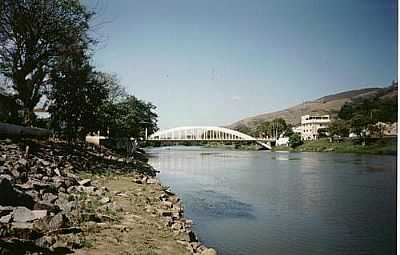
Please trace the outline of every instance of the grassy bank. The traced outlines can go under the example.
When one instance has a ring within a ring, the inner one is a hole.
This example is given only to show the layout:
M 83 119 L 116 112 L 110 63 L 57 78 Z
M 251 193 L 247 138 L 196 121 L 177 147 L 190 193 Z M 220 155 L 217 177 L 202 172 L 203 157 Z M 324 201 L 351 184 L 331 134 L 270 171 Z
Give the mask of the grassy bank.
M 295 148 L 291 148 L 286 146 L 279 146 L 273 147 L 272 151 L 280 151 L 303 152 L 327 152 L 350 153 L 367 154 L 390 155 L 397 155 L 397 138 L 381 138 L 367 139 L 366 145 L 362 145 L 360 141 L 348 139 L 347 140 L 331 142 L 327 139 L 323 139 L 312 141 L 306 141 L 301 145 Z M 211 142 L 207 143 L 198 144 L 209 148 L 215 148 L 231 150 L 236 150 L 255 151 L 260 149 L 260 146 L 254 143 L 230 143 Z
M 312 141 L 306 141 L 304 144 L 294 148 L 283 146 L 274 147 L 273 151 L 281 151 L 304 152 L 327 152 L 350 153 L 368 154 L 391 155 L 397 155 L 397 138 L 381 138 L 379 139 L 368 139 L 366 145 L 363 145 L 355 141 L 350 140 L 346 140 L 338 142 L 330 142 L 329 139 L 323 139 Z

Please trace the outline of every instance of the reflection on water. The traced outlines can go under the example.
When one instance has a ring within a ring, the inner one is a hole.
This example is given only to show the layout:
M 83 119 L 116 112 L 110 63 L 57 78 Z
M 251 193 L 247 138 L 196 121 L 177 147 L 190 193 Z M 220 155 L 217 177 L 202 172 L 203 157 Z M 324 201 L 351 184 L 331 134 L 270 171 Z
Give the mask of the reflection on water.
M 151 157 L 150 162 L 160 173 L 160 179 L 178 193 L 185 205 L 185 214 L 194 221 L 194 229 L 205 244 L 216 248 L 221 254 L 394 254 L 396 157 L 390 156 L 369 156 L 327 153 L 274 153 L 262 151 L 254 152 L 208 149 L 197 147 L 173 147 L 149 150 Z
M 241 218 L 253 219 L 256 217 L 251 213 L 253 213 L 253 209 L 251 205 L 237 200 L 232 197 L 222 193 L 218 193 L 212 190 L 204 190 L 197 192 L 195 196 L 188 197 L 192 203 L 196 205 L 196 213 L 205 217 L 211 217 L 218 218 L 216 217 L 233 218 Z

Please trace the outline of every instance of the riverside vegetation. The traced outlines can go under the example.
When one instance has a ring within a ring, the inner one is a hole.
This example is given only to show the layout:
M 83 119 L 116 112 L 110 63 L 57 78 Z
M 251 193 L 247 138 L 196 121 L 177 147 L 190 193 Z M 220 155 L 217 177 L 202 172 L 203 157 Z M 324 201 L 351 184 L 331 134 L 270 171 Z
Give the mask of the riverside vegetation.
M 260 136 L 277 137 L 281 134 L 289 138 L 289 143 L 290 147 L 284 146 L 279 146 L 274 148 L 275 151 L 315 152 L 325 152 L 329 151 L 333 152 L 350 153 L 383 154 L 397 154 L 397 138 L 393 137 L 384 137 L 384 133 L 383 126 L 376 124 L 380 122 L 389 123 L 397 122 L 397 82 L 393 81 L 392 85 L 386 88 L 378 89 L 371 93 L 361 96 L 356 96 L 345 102 L 333 116 L 333 120 L 329 125 L 327 129 L 322 129 L 318 130 L 319 139 L 315 141 L 302 141 L 299 135 L 293 133 L 292 129 L 293 125 L 289 124 L 282 118 L 276 118 L 271 121 L 266 121 L 258 123 L 252 128 L 245 126 L 238 126 L 236 130 L 255 136 Z M 352 139 L 348 138 L 351 132 L 359 138 Z M 249 148 L 247 145 L 243 148 Z
M 327 138 L 322 139 L 311 141 L 306 141 L 302 144 L 294 148 L 286 146 L 278 146 L 273 148 L 274 151 L 280 151 L 303 152 L 330 152 L 347 153 L 370 154 L 393 155 L 397 155 L 397 138 L 387 138 L 367 139 L 367 143 L 363 145 L 361 139 L 348 139 L 340 141 L 331 141 Z
M 291 147 L 292 146 L 276 146 L 272 148 L 272 151 L 306 152 L 329 152 L 348 153 L 367 154 L 390 155 L 397 155 L 397 138 L 392 137 L 373 138 L 359 139 L 350 139 L 350 138 L 332 141 L 328 138 L 323 138 L 318 140 L 306 141 L 302 141 L 299 145 Z M 213 142 L 205 145 L 210 148 L 219 148 L 237 150 L 258 150 L 261 148 L 255 144 L 233 144 Z M 362 142 L 366 142 L 365 146 Z
M 156 107 L 151 103 L 137 98 L 133 95 L 126 92 L 119 82 L 116 75 L 100 71 L 92 64 L 94 51 L 98 42 L 92 29 L 95 12 L 77 0 L 5 0 L 0 2 L 0 45 L 5 46 L 0 48 L 0 121 L 19 125 L 40 127 L 52 129 L 58 136 L 70 142 L 82 141 L 88 133 L 96 132 L 113 137 L 139 137 L 144 135 L 146 129 L 150 133 L 157 129 L 157 116 L 154 112 Z M 34 110 L 43 110 L 48 112 L 50 117 L 46 119 L 38 119 Z
M 124 253 L 138 254 L 215 254 L 214 249 L 208 249 L 199 243 L 191 228 L 191 221 L 184 219 L 181 202 L 171 191 L 161 186 L 155 178 L 156 171 L 146 163 L 146 156 L 134 151 L 134 159 L 127 159 L 109 150 L 98 151 L 84 145 L 85 135 L 96 132 L 111 138 L 130 140 L 126 137 L 143 137 L 146 129 L 149 133 L 157 131 L 157 116 L 154 105 L 127 93 L 114 74 L 102 72 L 94 67 L 92 58 L 97 41 L 92 30 L 94 12 L 78 0 L 0 0 L 0 90 L 0 122 L 51 129 L 56 140 L 50 141 L 36 141 L 22 137 L 18 140 L 0 140 L 0 254 L 39 254 L 68 253 L 84 247 L 79 253 L 96 254 Z M 38 119 L 34 112 L 39 109 L 49 112 L 50 118 Z
M 123 252 L 129 254 L 216 254 L 213 249 L 208 249 L 200 243 L 191 229 L 191 220 L 183 219 L 183 207 L 179 198 L 166 187 L 163 187 L 155 177 L 156 171 L 143 160 L 126 159 L 104 148 L 100 151 L 83 145 L 70 147 L 63 142 L 48 142 L 29 140 L 14 141 L 8 139 L 0 141 L 0 220 L 0 254 L 63 254 L 73 252 L 80 254 L 107 254 Z

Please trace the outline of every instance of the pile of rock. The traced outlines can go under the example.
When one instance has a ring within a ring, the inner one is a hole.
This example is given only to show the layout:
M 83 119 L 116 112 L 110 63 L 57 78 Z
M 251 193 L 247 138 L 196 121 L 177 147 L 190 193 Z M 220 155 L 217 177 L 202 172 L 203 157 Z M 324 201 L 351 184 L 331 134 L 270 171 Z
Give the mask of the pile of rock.
M 159 180 L 153 177 L 144 176 L 140 176 L 132 180 L 136 183 L 141 184 L 157 185 L 156 189 L 160 190 L 159 202 L 156 205 L 152 204 L 147 204 L 146 209 L 147 213 L 157 214 L 164 219 L 166 226 L 170 227 L 174 234 L 177 241 L 178 242 L 186 246 L 189 251 L 194 254 L 212 255 L 216 254 L 216 251 L 203 245 L 198 239 L 192 229 L 192 220 L 184 218 L 184 209 L 181 200 L 174 193 L 169 190 L 169 187 L 165 187 L 160 184 Z
M 105 196 L 107 189 L 94 186 L 89 179 L 81 180 L 74 173 L 75 165 L 88 166 L 88 160 L 74 156 L 50 147 L 45 147 L 31 152 L 26 144 L 16 144 L 9 141 L 0 141 L 0 254 L 23 254 L 28 252 L 51 253 L 68 252 L 81 246 L 83 242 L 75 235 L 81 231 L 80 224 L 84 221 L 101 221 L 108 217 L 104 216 L 81 204 L 90 201 L 90 197 L 95 201 L 99 201 L 106 206 L 111 200 Z M 82 194 L 88 194 L 86 199 L 82 199 Z
M 89 179 L 81 179 L 76 175 L 78 171 L 84 171 L 88 173 L 100 174 L 109 172 L 116 173 L 125 173 L 135 171 L 134 183 L 146 185 L 154 185 L 154 189 L 161 195 L 154 197 L 154 203 L 149 204 L 146 211 L 165 220 L 165 224 L 173 231 L 177 241 L 183 244 L 194 254 L 213 255 L 215 250 L 207 248 L 201 244 L 192 230 L 192 221 L 183 217 L 183 207 L 179 198 L 155 178 L 156 172 L 153 168 L 141 160 L 127 159 L 114 154 L 104 148 L 100 151 L 89 147 L 69 147 L 62 143 L 58 143 L 25 141 L 16 143 L 9 140 L 0 140 L 0 254 L 62 254 L 71 252 L 75 249 L 80 248 L 85 244 L 85 237 L 84 232 L 94 226 L 106 226 L 108 222 L 118 221 L 114 214 L 118 209 L 118 204 L 112 203 L 112 197 L 108 189 Z M 115 195 L 122 196 L 129 196 L 122 193 Z

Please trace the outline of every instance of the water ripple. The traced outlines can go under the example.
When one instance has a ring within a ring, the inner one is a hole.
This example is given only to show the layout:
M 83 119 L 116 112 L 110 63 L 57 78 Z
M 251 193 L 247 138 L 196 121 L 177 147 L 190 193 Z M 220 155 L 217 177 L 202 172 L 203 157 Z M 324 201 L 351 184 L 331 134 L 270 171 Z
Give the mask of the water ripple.
M 236 199 L 231 196 L 212 190 L 203 190 L 197 192 L 189 197 L 190 202 L 188 201 L 191 205 L 190 206 L 193 213 L 202 217 L 211 217 L 236 218 L 240 218 L 255 219 L 254 212 L 254 208 L 249 204 L 240 201 Z

